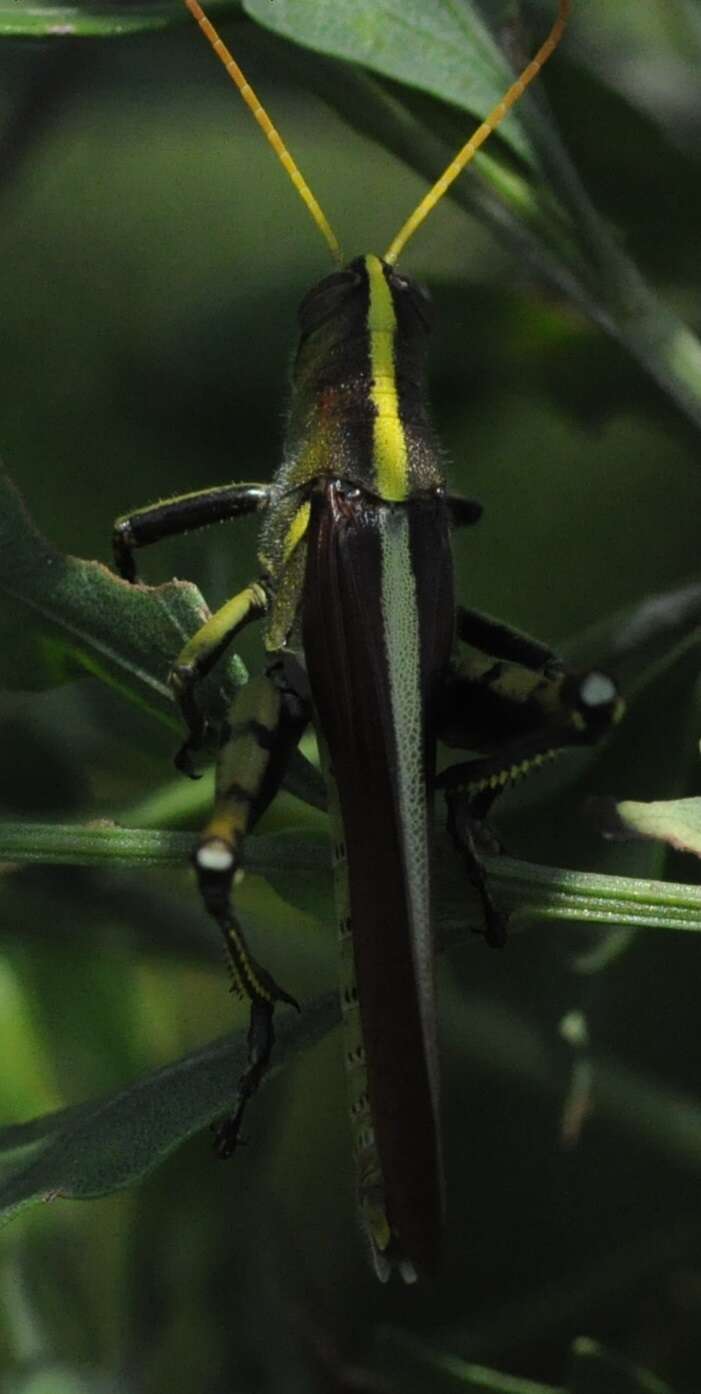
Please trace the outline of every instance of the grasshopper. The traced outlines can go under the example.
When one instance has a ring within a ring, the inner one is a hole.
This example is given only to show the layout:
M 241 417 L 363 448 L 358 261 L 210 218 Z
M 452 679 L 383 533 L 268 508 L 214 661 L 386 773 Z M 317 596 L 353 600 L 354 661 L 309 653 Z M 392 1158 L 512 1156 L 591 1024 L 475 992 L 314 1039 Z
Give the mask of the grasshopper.
M 406 1281 L 437 1269 L 444 1217 L 431 896 L 430 820 L 434 790 L 445 791 L 450 832 L 482 899 L 486 940 L 497 947 L 505 940 L 505 922 L 492 901 L 479 855 L 480 827 L 497 793 L 563 747 L 595 741 L 619 718 L 621 706 L 613 681 L 601 672 L 568 673 L 548 646 L 455 602 L 451 560 L 452 532 L 479 520 L 480 505 L 451 493 L 426 406 L 425 364 L 432 309 L 426 291 L 396 269 L 404 244 L 547 61 L 563 33 L 570 0 L 560 0 L 557 19 L 539 52 L 414 212 L 382 257 L 369 253 L 344 262 L 336 236 L 246 79 L 197 2 L 184 0 L 287 170 L 339 265 L 303 298 L 283 461 L 270 484 L 234 483 L 175 498 L 118 518 L 113 539 L 117 570 L 135 581 L 134 550 L 170 535 L 255 513 L 260 515 L 259 574 L 206 622 L 177 657 L 170 681 L 189 733 L 175 763 L 187 773 L 208 732 L 197 702 L 197 684 L 245 625 L 264 619 L 266 667 L 237 692 L 219 741 L 215 806 L 192 857 L 205 906 L 223 933 L 236 987 L 250 1003 L 249 1056 L 231 1115 L 218 1129 L 217 1148 L 224 1157 L 236 1148 L 245 1107 L 271 1060 L 274 1007 L 295 1000 L 251 953 L 231 896 L 245 838 L 280 787 L 288 760 L 309 723 L 315 727 L 328 793 L 338 924 L 344 1043 L 360 1214 L 379 1279 L 397 1269 Z M 473 754 L 436 776 L 436 741 Z

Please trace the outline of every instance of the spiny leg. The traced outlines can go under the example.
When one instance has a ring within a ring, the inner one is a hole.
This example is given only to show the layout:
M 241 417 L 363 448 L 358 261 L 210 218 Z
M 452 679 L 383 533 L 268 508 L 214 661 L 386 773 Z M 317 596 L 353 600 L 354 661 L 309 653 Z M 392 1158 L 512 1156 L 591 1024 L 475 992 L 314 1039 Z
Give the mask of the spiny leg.
M 269 1064 L 274 1044 L 273 1014 L 276 1002 L 287 1003 L 299 1011 L 299 1005 L 296 999 L 279 986 L 272 977 L 250 954 L 241 925 L 231 908 L 226 915 L 217 918 L 228 952 L 232 977 L 232 990 L 250 1001 L 249 1029 L 247 1038 L 248 1052 L 247 1064 L 239 1079 L 231 1114 L 214 1127 L 215 1147 L 218 1156 L 225 1159 L 231 1156 L 242 1139 L 240 1131 L 247 1103 L 257 1091 Z
M 478 797 L 472 798 L 468 789 L 446 790 L 447 828 L 455 847 L 462 856 L 468 878 L 478 895 L 482 908 L 484 922 L 483 933 L 485 940 L 491 947 L 500 948 L 505 945 L 507 936 L 507 919 L 497 907 L 492 898 L 482 857 L 488 831 L 482 820 L 488 810 Z M 489 850 L 500 851 L 495 839 Z
M 310 716 L 306 696 L 292 684 L 282 663 L 276 663 L 263 675 L 252 679 L 237 693 L 231 706 L 228 733 L 218 758 L 214 812 L 201 835 L 193 859 L 204 904 L 224 937 L 235 991 L 248 999 L 251 1011 L 248 1038 L 248 1063 L 239 1081 L 233 1112 L 216 1130 L 216 1148 L 221 1157 L 229 1156 L 236 1147 L 246 1104 L 257 1089 L 269 1063 L 274 1040 L 273 1015 L 276 1002 L 284 1002 L 298 1008 L 298 1004 L 251 954 L 240 922 L 231 903 L 232 884 L 240 867 L 243 839 L 277 792 L 290 754 L 298 742 Z
M 458 606 L 456 613 L 456 637 L 474 651 L 456 661 L 443 689 L 443 738 L 446 743 L 479 748 L 503 741 L 506 730 L 507 741 L 514 739 L 514 728 L 528 730 L 547 722 L 550 713 L 543 710 L 549 700 L 557 707 L 562 662 L 549 646 L 518 629 L 476 610 Z M 505 921 L 492 902 L 480 853 L 485 847 L 498 852 L 498 844 L 486 827 L 485 818 L 502 785 L 480 787 L 479 780 L 502 775 L 501 756 L 489 772 L 465 765 L 467 788 L 446 789 L 449 832 L 466 860 L 469 878 L 478 891 L 484 909 L 486 942 L 501 947 L 506 941 Z M 478 786 L 470 793 L 473 776 Z
M 140 508 L 116 519 L 113 530 L 113 550 L 116 571 L 123 578 L 133 583 L 137 578 L 134 551 L 167 538 L 257 512 L 266 507 L 269 497 L 269 486 L 257 483 L 241 483 L 213 487 L 173 497 L 158 503 Z
M 172 669 L 168 681 L 190 733 L 175 758 L 176 767 L 184 773 L 193 776 L 191 755 L 202 746 L 206 733 L 206 724 L 195 698 L 195 686 L 212 668 L 236 634 L 253 621 L 263 616 L 268 609 L 268 596 L 261 582 L 252 582 L 215 612 L 187 642 Z
M 484 915 L 484 938 L 491 947 L 502 948 L 507 938 L 507 919 L 493 902 L 483 861 L 484 852 L 495 854 L 502 850 L 499 842 L 486 821 L 494 801 L 504 789 L 537 768 L 548 759 L 556 755 L 561 747 L 552 745 L 546 731 L 530 739 L 510 742 L 491 757 L 474 759 L 451 766 L 437 778 L 437 786 L 443 789 L 446 801 L 448 830 L 455 847 L 463 857 L 468 877 L 479 895 Z

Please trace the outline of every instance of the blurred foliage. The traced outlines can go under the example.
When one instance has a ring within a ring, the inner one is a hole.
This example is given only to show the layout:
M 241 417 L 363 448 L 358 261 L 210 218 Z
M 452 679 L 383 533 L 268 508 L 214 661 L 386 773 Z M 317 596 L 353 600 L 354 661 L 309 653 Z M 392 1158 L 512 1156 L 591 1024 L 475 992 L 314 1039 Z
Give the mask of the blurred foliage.
M 4 1235 L 0 1279 L 0 1390 L 136 1392 L 487 1389 L 533 1394 L 696 1394 L 701 1370 L 697 938 L 651 932 L 615 941 L 545 920 L 493 956 L 478 941 L 453 949 L 441 972 L 449 1227 L 444 1275 L 411 1292 L 375 1284 L 356 1232 L 339 1042 L 332 1033 L 265 1089 L 249 1124 L 251 1144 L 228 1168 L 212 1161 L 206 1135 L 196 1135 L 138 1188 L 86 1205 L 56 1202 L 21 1216 Z M 437 308 L 430 390 L 454 485 L 485 502 L 484 521 L 456 544 L 458 584 L 468 601 L 588 657 L 608 652 L 632 699 L 629 722 L 595 761 L 573 760 L 510 797 L 499 820 L 509 849 L 539 861 L 625 875 L 697 880 L 695 862 L 651 843 L 607 844 L 580 814 L 584 793 L 647 800 L 698 793 L 697 609 L 680 599 L 698 579 L 698 448 L 693 406 L 648 359 L 655 327 L 699 323 L 698 234 L 690 213 L 699 160 L 697 0 L 656 0 L 643 7 L 588 0 L 547 77 L 522 129 L 542 168 L 536 181 L 504 142 L 456 194 L 478 217 L 446 203 L 407 251 L 404 268 L 430 284 Z M 297 301 L 328 266 L 321 243 L 190 23 L 112 41 L 4 42 L 0 51 L 1 453 L 41 530 L 55 548 L 108 563 L 111 518 L 153 498 L 234 478 L 269 478 L 280 452 Z M 0 980 L 1 1114 L 10 1125 L 73 1106 L 79 1157 L 81 1106 L 185 1055 L 242 1022 L 186 871 L 6 866 Z M 225 31 L 352 253 L 383 246 L 424 189 L 423 171 L 458 139 L 467 117 L 386 67 L 369 78 L 286 42 L 240 15 Z M 31 649 L 11 607 L 3 623 L 2 815 L 46 824 L 120 818 L 137 826 L 196 827 L 203 799 L 172 794 L 172 730 L 95 679 L 27 693 Z M 307 1002 L 334 986 L 334 938 L 330 900 L 313 901 L 301 866 L 296 887 L 248 876 L 240 900 L 278 976 Z M 255 529 L 245 522 L 144 554 L 143 576 L 154 583 L 186 576 L 214 606 L 255 569 Z M 629 676 L 630 635 L 645 596 L 676 595 L 656 612 L 658 652 Z M 323 829 L 321 816 L 284 794 L 269 813 L 264 833 Z M 0 1160 L 0 1181 L 19 1158 L 29 1172 L 50 1121 L 18 1133 Z M 138 23 L 172 7 L 123 2 L 70 9 Z M 558 128 L 598 213 L 583 217 L 555 139 Z M 514 0 L 461 1 L 471 21 L 514 21 Z M 260 1 L 243 7 L 272 24 L 300 7 Z M 0 34 L 8 15 L 66 9 L 16 0 L 0 6 Z M 693 341 L 682 339 L 681 370 L 693 388 Z M 621 307 L 622 270 L 643 298 Z M 257 664 L 257 635 L 240 644 L 245 663 Z M 545 22 L 546 2 L 525 8 Z

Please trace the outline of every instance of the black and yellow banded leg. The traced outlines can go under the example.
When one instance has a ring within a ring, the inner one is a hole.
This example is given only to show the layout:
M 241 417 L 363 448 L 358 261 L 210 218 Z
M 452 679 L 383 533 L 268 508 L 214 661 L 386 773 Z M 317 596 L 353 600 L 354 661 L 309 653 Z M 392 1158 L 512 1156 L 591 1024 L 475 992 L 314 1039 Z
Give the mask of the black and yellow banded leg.
M 467 650 L 452 659 L 445 674 L 436 701 L 434 721 L 438 737 L 446 745 L 496 757 L 498 766 L 494 773 L 519 765 L 520 775 L 531 771 L 549 751 L 595 743 L 620 719 L 624 706 L 612 677 L 595 669 L 582 671 L 567 670 L 554 658 L 543 666 L 532 667 L 498 658 L 491 653 Z
M 264 674 L 252 678 L 235 694 L 227 719 L 227 734 L 218 754 L 214 806 L 210 819 L 200 835 L 194 859 L 206 908 L 216 918 L 227 910 L 232 882 L 240 863 L 243 840 L 278 791 L 290 756 L 310 719 L 309 699 L 289 679 L 283 662 L 273 662 Z
M 246 515 L 265 509 L 269 498 L 269 486 L 257 483 L 242 483 L 217 486 L 177 496 L 139 509 L 116 519 L 113 530 L 113 551 L 116 570 L 120 576 L 132 583 L 137 579 L 133 551 L 168 538 Z
M 454 704 L 452 727 L 439 727 L 439 736 L 449 744 L 491 749 L 489 754 L 447 767 L 436 779 L 436 786 L 451 794 L 459 794 L 469 801 L 473 817 L 485 818 L 495 798 L 509 786 L 531 774 L 568 748 L 594 744 L 619 722 L 625 706 L 611 677 L 595 669 L 579 674 L 565 671 L 549 677 L 531 673 L 517 665 L 502 665 L 498 679 L 486 674 L 481 680 L 475 677 L 475 665 L 468 665 L 455 667 L 447 682 L 453 682 L 452 703 L 460 694 L 470 715 L 466 718 L 462 741 L 456 727 Z M 495 739 L 498 721 L 499 739 Z
M 273 1044 L 273 1015 L 276 1002 L 298 1005 L 251 954 L 242 927 L 231 904 L 231 890 L 240 865 L 243 840 L 278 790 L 289 757 L 308 722 L 310 713 L 307 699 L 289 682 L 283 663 L 274 663 L 265 674 L 251 679 L 235 696 L 229 715 L 228 734 L 219 754 L 214 812 L 199 838 L 193 857 L 204 905 L 222 932 L 227 951 L 234 990 L 249 1001 L 251 1009 L 248 1064 L 240 1080 L 233 1112 L 217 1131 L 217 1151 L 227 1157 L 235 1148 L 246 1103 L 256 1090 L 267 1067 Z
M 191 755 L 201 747 L 205 736 L 205 723 L 196 700 L 194 690 L 197 682 L 209 672 L 236 634 L 253 621 L 263 616 L 268 608 L 268 596 L 261 582 L 252 582 L 215 612 L 206 622 L 186 643 L 170 673 L 168 681 L 190 733 L 175 758 L 176 767 L 185 773 L 192 775 Z
M 493 655 L 471 653 L 454 660 L 445 678 L 437 707 L 437 734 L 448 745 L 486 752 L 479 757 L 447 768 L 435 780 L 447 797 L 449 831 L 466 862 L 468 874 L 483 900 L 487 941 L 498 946 L 505 941 L 505 922 L 491 900 L 479 851 L 488 834 L 484 821 L 496 797 L 508 786 L 530 774 L 568 747 L 593 744 L 620 720 L 624 707 L 612 678 L 596 669 L 577 674 L 550 663 L 535 671 L 517 663 L 494 660 Z

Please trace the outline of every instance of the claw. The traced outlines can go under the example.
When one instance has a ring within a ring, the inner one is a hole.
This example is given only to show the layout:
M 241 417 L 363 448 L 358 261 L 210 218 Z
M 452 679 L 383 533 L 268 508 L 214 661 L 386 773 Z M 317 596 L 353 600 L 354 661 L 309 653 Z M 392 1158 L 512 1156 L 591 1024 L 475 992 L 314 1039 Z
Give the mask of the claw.
M 482 893 L 483 907 L 485 915 L 484 938 L 486 943 L 492 948 L 504 948 L 508 938 L 508 917 L 498 910 L 494 905 L 485 887 L 479 887 Z
M 207 725 L 203 724 L 201 730 L 191 733 L 179 748 L 174 758 L 174 765 L 179 772 L 194 780 L 199 780 L 203 776 L 195 768 L 193 758 L 194 753 L 199 752 L 205 744 L 209 729 Z
M 241 1136 L 239 1132 L 240 1124 L 240 1117 L 238 1113 L 222 1121 L 211 1125 L 211 1130 L 214 1134 L 214 1147 L 215 1153 L 220 1160 L 228 1160 L 240 1146 L 247 1146 L 247 1139 Z
M 178 772 L 195 781 L 200 779 L 202 775 L 194 769 L 191 757 L 191 751 L 190 742 L 186 741 L 179 749 L 174 758 L 174 764 Z
M 284 990 L 277 988 L 278 1000 L 292 1006 L 301 1015 L 302 1009 L 297 999 L 287 993 Z

